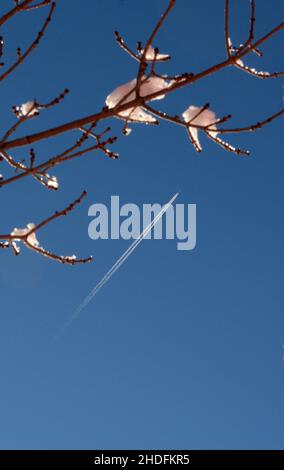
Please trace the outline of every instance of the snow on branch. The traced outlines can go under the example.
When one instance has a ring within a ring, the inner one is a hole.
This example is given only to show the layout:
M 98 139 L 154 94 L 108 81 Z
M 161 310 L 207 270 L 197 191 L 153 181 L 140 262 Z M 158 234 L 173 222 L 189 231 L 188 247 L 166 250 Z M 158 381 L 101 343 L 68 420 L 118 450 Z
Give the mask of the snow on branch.
M 25 246 L 33 251 L 51 259 L 58 261 L 64 264 L 83 264 L 92 261 L 92 257 L 84 258 L 79 258 L 75 255 L 67 256 L 58 255 L 42 247 L 39 242 L 37 236 L 38 231 L 46 226 L 54 220 L 66 215 L 72 211 L 78 204 L 80 204 L 87 193 L 83 191 L 79 198 L 60 211 L 56 211 L 53 215 L 45 219 L 40 224 L 28 223 L 26 227 L 21 229 L 17 228 L 14 228 L 9 235 L 1 235 L 0 238 L 6 240 L 0 243 L 0 248 L 7 248 L 11 247 L 16 255 L 20 255 L 20 247 L 19 243 L 23 243 Z
M 26 121 L 40 120 L 42 111 L 49 110 L 63 101 L 69 90 L 65 90 L 49 102 L 43 103 L 29 96 L 27 101 L 12 107 L 16 120 L 0 139 L 0 160 L 1 164 L 0 189 L 29 176 L 45 188 L 51 190 L 59 190 L 59 182 L 54 172 L 57 166 L 92 153 L 100 152 L 112 160 L 116 160 L 119 154 L 110 148 L 117 141 L 117 136 L 110 136 L 111 127 L 98 131 L 100 124 L 107 119 L 117 118 L 123 121 L 122 133 L 128 137 L 135 124 L 153 125 L 166 121 L 179 126 L 195 150 L 199 153 L 203 150 L 202 138 L 206 137 L 224 150 L 239 156 L 249 156 L 249 151 L 237 147 L 223 139 L 225 134 L 236 134 L 258 130 L 284 115 L 284 108 L 275 111 L 272 115 L 258 119 L 256 123 L 227 127 L 227 122 L 233 118 L 231 112 L 220 118 L 217 105 L 211 110 L 209 103 L 198 105 L 195 101 L 184 103 L 182 109 L 177 109 L 175 116 L 159 108 L 152 103 L 165 101 L 168 95 L 230 67 L 240 70 L 256 78 L 267 79 L 283 76 L 284 72 L 274 72 L 262 71 L 248 65 L 245 60 L 255 53 L 260 60 L 263 55 L 261 47 L 272 37 L 284 29 L 283 21 L 266 33 L 257 38 L 255 33 L 256 15 L 256 0 L 247 0 L 250 4 L 250 13 L 248 33 L 245 43 L 235 46 L 231 38 L 230 29 L 230 0 L 224 0 L 225 6 L 224 31 L 225 35 L 225 56 L 222 61 L 214 64 L 204 70 L 194 72 L 190 70 L 169 75 L 164 71 L 171 56 L 157 46 L 157 35 L 177 3 L 177 0 L 169 0 L 166 9 L 154 26 L 149 36 L 145 42 L 138 40 L 135 47 L 130 47 L 116 30 L 115 39 L 124 52 L 137 62 L 137 71 L 134 77 L 121 85 L 114 84 L 113 90 L 106 98 L 102 108 L 93 113 L 29 135 L 16 136 Z M 0 81 L 6 80 L 40 43 L 53 16 L 56 6 L 55 2 L 48 0 L 15 0 L 13 8 L 0 17 L 0 27 L 16 15 L 31 14 L 37 9 L 48 10 L 38 35 L 24 52 L 18 47 L 15 59 L 10 60 L 11 65 L 6 67 L 6 45 L 5 37 L 0 36 Z M 85 193 L 80 198 L 63 211 L 36 226 L 31 224 L 21 229 L 16 229 L 7 236 L 0 236 L 0 248 L 12 248 L 17 255 L 21 243 L 30 249 L 50 258 L 69 264 L 82 263 L 91 260 L 58 256 L 41 248 L 37 236 L 37 231 L 51 221 L 71 211 L 74 205 L 78 205 Z M 36 147 L 36 143 L 71 131 L 76 135 L 74 139 L 66 148 L 58 150 L 43 162 Z M 22 149 L 23 154 L 19 160 L 13 156 L 13 149 Z M 7 175 L 6 171 L 12 169 L 16 173 Z
M 0 148 L 0 155 L 4 161 L 8 162 L 8 165 L 15 169 L 18 173 L 6 179 L 2 176 L 0 180 L 0 188 L 19 180 L 30 175 L 36 180 L 48 189 L 52 190 L 56 190 L 60 187 L 56 176 L 52 176 L 47 172 L 59 165 L 95 151 L 100 151 L 108 157 L 114 160 L 118 158 L 119 154 L 110 150 L 109 146 L 113 145 L 117 139 L 116 136 L 104 138 L 105 135 L 110 132 L 111 128 L 109 127 L 99 133 L 94 133 L 93 130 L 97 123 L 93 123 L 87 128 L 81 127 L 76 130 L 80 133 L 80 137 L 76 139 L 72 145 L 63 151 L 53 156 L 44 162 L 37 164 L 36 161 L 36 155 L 34 149 L 30 149 L 29 165 L 26 164 L 26 159 L 20 162 L 15 161 L 12 156 Z M 95 143 L 89 146 L 84 146 L 90 137 L 95 139 Z

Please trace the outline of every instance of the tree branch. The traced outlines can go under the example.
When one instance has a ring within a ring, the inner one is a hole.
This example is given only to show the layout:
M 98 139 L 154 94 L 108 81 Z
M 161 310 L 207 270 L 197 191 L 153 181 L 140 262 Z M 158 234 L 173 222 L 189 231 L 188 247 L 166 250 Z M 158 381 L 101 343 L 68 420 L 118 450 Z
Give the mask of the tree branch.
M 35 0 L 25 0 L 20 4 L 18 4 L 12 9 L 7 13 L 3 15 L 0 19 L 0 26 L 1 26 L 6 22 L 9 20 L 18 13 L 25 10 L 25 7 L 30 6 L 28 5 L 34 1 Z
M 31 135 L 18 138 L 7 142 L 0 146 L 0 149 L 10 149 L 24 146 L 49 138 L 59 135 L 68 131 L 80 128 L 92 122 L 96 122 L 97 123 L 102 120 L 113 117 L 123 111 L 139 106 L 143 104 L 143 99 L 138 97 L 129 102 L 110 109 L 108 108 L 103 108 L 100 112 L 62 124 L 56 127 L 39 132 Z M 282 22 L 247 48 L 246 50 L 240 52 L 233 57 L 231 57 L 194 75 L 185 74 L 183 80 L 178 80 L 167 89 L 162 92 L 166 95 L 209 76 L 227 67 L 235 64 L 235 60 L 243 57 L 256 48 L 275 34 L 284 28 L 284 22 Z M 161 94 L 161 92 L 156 92 L 147 96 L 147 101 L 155 98 Z
M 38 231 L 46 226 L 53 221 L 59 218 L 67 215 L 78 205 L 82 202 L 83 198 L 88 194 L 84 190 L 81 195 L 74 201 L 62 210 L 61 211 L 57 211 L 51 216 L 45 219 L 40 223 L 29 229 L 29 226 L 34 224 L 29 224 L 26 229 L 21 229 L 23 230 L 15 229 L 10 235 L 0 235 L 0 239 L 7 241 L 0 243 L 0 248 L 7 248 L 11 246 L 17 256 L 21 251 L 15 242 L 21 241 L 30 249 L 44 256 L 62 263 L 71 265 L 89 263 L 93 258 L 91 257 L 78 259 L 75 255 L 69 256 L 61 256 L 46 250 L 38 244 L 37 239 L 33 235 L 37 234 Z
M 19 55 L 18 60 L 3 73 L 0 77 L 0 81 L 1 81 L 7 78 L 18 66 L 24 62 L 24 61 L 38 45 L 42 39 L 47 28 L 50 22 L 56 6 L 56 2 L 52 2 L 50 10 L 48 15 L 41 29 L 36 38 L 24 53 Z

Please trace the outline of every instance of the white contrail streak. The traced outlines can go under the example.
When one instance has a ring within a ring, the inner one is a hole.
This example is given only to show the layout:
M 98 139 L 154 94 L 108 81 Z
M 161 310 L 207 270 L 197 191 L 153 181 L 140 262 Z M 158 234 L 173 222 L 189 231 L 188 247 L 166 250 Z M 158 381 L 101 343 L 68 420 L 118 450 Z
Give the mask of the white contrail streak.
M 167 204 L 164 205 L 154 219 L 149 224 L 140 234 L 139 236 L 121 256 L 114 264 L 87 296 L 58 334 L 55 339 L 59 338 L 67 327 L 77 318 L 82 311 L 91 301 L 95 296 L 110 279 L 121 266 L 133 252 L 161 218 L 178 196 L 180 193 L 176 193 L 170 200 Z
M 77 310 L 79 312 L 88 305 L 88 304 L 92 299 L 105 284 L 113 275 L 126 260 L 138 246 L 141 242 L 147 235 L 151 231 L 154 226 L 160 219 L 177 197 L 178 193 L 173 196 L 173 197 L 167 204 L 162 207 L 160 211 L 150 224 L 147 226 L 139 236 L 123 254 L 115 263 L 112 267 L 84 300 Z

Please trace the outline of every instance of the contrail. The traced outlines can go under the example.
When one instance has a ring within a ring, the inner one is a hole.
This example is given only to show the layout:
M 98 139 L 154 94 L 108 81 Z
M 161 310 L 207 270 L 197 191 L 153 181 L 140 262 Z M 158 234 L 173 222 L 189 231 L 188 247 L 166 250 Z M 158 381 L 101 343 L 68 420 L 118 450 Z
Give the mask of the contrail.
M 91 301 L 95 296 L 110 279 L 121 266 L 133 252 L 161 218 L 178 196 L 180 193 L 176 193 L 170 200 L 168 203 L 164 205 L 154 219 L 149 224 L 140 234 L 139 236 L 121 256 L 103 277 L 96 285 L 87 296 L 68 321 L 59 332 L 55 338 L 56 340 L 61 336 L 64 331 L 79 315 L 82 311 Z
M 123 254 L 115 263 L 101 280 L 94 288 L 78 308 L 77 311 L 79 314 L 88 304 L 98 292 L 113 275 L 126 260 L 138 246 L 141 242 L 147 235 L 151 231 L 154 226 L 160 219 L 177 197 L 179 193 L 176 193 L 168 203 L 162 207 L 160 211 L 150 224 L 147 226 L 139 236 Z

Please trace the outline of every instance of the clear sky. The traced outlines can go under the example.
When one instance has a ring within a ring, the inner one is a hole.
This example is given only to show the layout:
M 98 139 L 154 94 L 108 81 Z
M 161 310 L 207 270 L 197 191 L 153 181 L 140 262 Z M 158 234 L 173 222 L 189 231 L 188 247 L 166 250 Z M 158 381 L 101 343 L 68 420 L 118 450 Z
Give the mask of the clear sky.
M 52 262 L 24 249 L 18 258 L 8 251 L 0 253 L 1 314 L 0 319 L 0 447 L 4 449 L 105 449 L 166 448 L 181 449 L 284 448 L 284 385 L 283 210 L 283 118 L 256 133 L 230 137 L 232 143 L 252 150 L 249 160 L 230 154 L 203 138 L 204 153 L 196 155 L 182 129 L 163 122 L 158 128 L 135 125 L 130 137 L 121 136 L 121 121 L 108 121 L 119 138 L 115 147 L 121 158 L 114 162 L 101 154 L 93 154 L 55 170 L 61 185 L 59 193 L 48 192 L 34 181 L 26 179 L 2 190 L 1 233 L 39 221 L 77 197 L 84 188 L 89 198 L 66 219 L 57 221 L 43 230 L 39 240 L 48 248 L 63 254 L 94 255 L 95 263 L 85 266 L 69 267 Z M 13 122 L 10 106 L 35 98 L 47 102 L 67 86 L 72 91 L 63 104 L 27 124 L 18 135 L 39 130 L 96 112 L 103 106 L 106 95 L 118 85 L 134 78 L 138 65 L 115 44 L 113 33 L 116 28 L 133 47 L 138 39 L 144 41 L 167 4 L 167 0 L 84 0 L 60 0 L 53 21 L 40 47 L 1 87 L 1 133 Z M 84 297 L 128 246 L 128 241 L 93 241 L 88 238 L 88 207 L 95 202 L 109 204 L 111 195 L 119 195 L 122 203 L 165 203 L 177 191 L 182 192 L 177 202 L 197 204 L 197 248 L 193 251 L 177 251 L 175 240 L 145 241 L 109 283 L 56 343 L 52 341 L 59 328 L 68 320 Z M 160 66 L 161 73 L 198 72 L 224 58 L 224 0 L 180 0 L 154 44 L 163 52 L 173 54 L 172 62 Z M 219 117 L 232 112 L 234 125 L 251 124 L 283 108 L 283 79 L 262 81 L 231 68 L 170 96 L 158 106 L 174 114 L 181 113 L 191 104 L 199 106 L 209 101 Z M 7 51 L 13 53 L 18 45 L 25 46 L 38 30 L 44 11 L 18 17 L 4 31 L 10 39 Z M 280 0 L 257 0 L 257 34 L 265 33 L 284 18 L 284 3 Z M 264 59 L 252 58 L 249 63 L 271 71 L 283 70 L 283 32 L 263 46 Z M 248 28 L 249 1 L 233 2 L 232 34 L 235 44 L 243 41 Z M 40 160 L 69 144 L 77 133 L 71 133 L 35 147 Z M 13 1 L 3 0 L 1 6 L 5 11 Z M 26 149 L 13 154 L 21 158 L 27 157 Z

